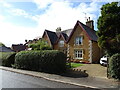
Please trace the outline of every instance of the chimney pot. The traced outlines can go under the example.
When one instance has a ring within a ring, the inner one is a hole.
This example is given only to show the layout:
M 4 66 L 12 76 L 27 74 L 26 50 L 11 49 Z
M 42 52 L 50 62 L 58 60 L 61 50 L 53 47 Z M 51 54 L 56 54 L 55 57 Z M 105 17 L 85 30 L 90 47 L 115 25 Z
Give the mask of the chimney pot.
M 90 22 L 90 18 L 89 16 L 89 20 Z
M 89 17 L 89 21 L 86 22 L 86 25 L 89 27 L 94 30 L 94 21 L 92 19 L 91 21 Z
M 87 20 L 88 22 L 88 19 Z
M 58 27 L 56 30 L 56 32 L 61 32 L 61 27 Z

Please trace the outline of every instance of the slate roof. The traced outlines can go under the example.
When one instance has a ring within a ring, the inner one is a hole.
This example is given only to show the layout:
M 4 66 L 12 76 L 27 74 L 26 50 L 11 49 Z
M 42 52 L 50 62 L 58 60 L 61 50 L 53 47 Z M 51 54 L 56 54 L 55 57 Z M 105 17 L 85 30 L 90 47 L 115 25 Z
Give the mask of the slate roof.
M 63 37 L 63 39 L 66 43 L 68 39 L 68 38 L 67 34 L 66 34 L 62 32 L 61 32 L 58 38 L 55 43 L 56 44 L 57 44 L 60 38 Z
M 67 34 L 67 36 L 70 36 L 70 32 L 71 33 L 73 29 L 66 29 L 68 30 L 64 30 L 61 32 Z
M 9 48 L 5 46 L 0 46 L 0 52 L 15 52 Z
M 91 29 L 91 28 L 82 23 L 83 22 L 78 21 L 77 22 L 74 27 L 73 29 L 69 29 L 59 32 L 54 32 L 47 30 L 46 29 L 43 35 L 43 37 L 46 32 L 48 36 L 48 38 L 49 38 L 52 45 L 58 42 L 59 39 L 61 35 L 62 35 L 62 36 L 66 42 L 70 42 L 69 41 L 71 38 L 77 26 L 79 25 L 86 34 L 89 39 L 95 41 L 97 41 L 98 38 L 96 34 L 96 31 Z
M 67 35 L 68 37 L 73 29 L 66 29 L 68 30 L 64 30 L 60 32 L 54 32 L 57 34 L 58 38 L 62 32 L 63 33 Z
M 69 29 L 59 32 L 55 32 L 47 30 L 45 30 L 43 35 L 43 37 L 46 32 L 48 36 L 48 38 L 49 38 L 52 45 L 56 43 L 58 40 L 60 36 L 61 35 L 62 35 L 66 43 L 68 39 L 68 37 L 70 34 L 72 30 L 73 29 Z
M 68 39 L 68 35 L 67 34 L 62 32 L 61 34 L 63 37 L 66 42 Z
M 26 46 L 22 44 L 12 44 L 12 48 L 15 52 L 24 51 L 26 48 Z
M 85 30 L 89 36 L 91 40 L 96 41 L 97 41 L 98 38 L 96 34 L 96 31 L 91 29 L 91 28 L 85 25 L 79 21 L 79 22 Z
M 96 31 L 91 29 L 91 28 L 87 26 L 79 21 L 77 21 L 77 22 L 74 27 L 74 28 L 71 33 L 69 37 L 67 42 L 69 42 L 69 41 L 71 38 L 73 34 L 76 29 L 77 26 L 79 25 L 86 34 L 89 39 L 95 41 L 97 41 L 98 38 L 96 34 Z
M 49 38 L 52 45 L 55 43 L 58 38 L 57 34 L 54 32 L 47 30 L 44 31 L 47 33 L 48 37 Z

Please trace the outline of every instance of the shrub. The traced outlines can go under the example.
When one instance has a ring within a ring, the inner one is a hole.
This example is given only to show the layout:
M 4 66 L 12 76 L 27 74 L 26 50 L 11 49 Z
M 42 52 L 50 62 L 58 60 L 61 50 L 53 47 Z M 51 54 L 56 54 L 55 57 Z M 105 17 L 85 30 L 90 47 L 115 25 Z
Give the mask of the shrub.
M 109 72 L 110 76 L 116 79 L 119 79 L 120 81 L 120 54 L 118 53 L 116 54 L 114 54 L 109 60 Z
M 51 73 L 57 73 L 64 72 L 66 69 L 66 55 L 64 55 L 64 53 L 54 50 L 46 50 L 42 51 L 23 51 L 16 54 L 15 59 L 15 67 L 18 68 L 30 70 L 41 71 Z
M 28 45 L 28 47 L 32 48 L 32 50 L 52 50 L 52 47 L 49 46 L 46 42 L 47 41 L 42 40 L 38 40 L 40 41 L 37 41 L 34 43 Z
M 50 46 L 46 45 L 41 45 L 40 49 L 43 50 L 52 50 L 52 48 Z
M 15 57 L 15 66 L 14 64 L 15 68 L 18 68 L 30 70 L 38 70 L 39 62 L 38 61 L 40 57 L 36 57 L 40 55 L 37 55 L 38 53 L 31 51 L 22 51 L 18 53 L 17 53 Z
M 0 55 L 1 64 L 2 66 L 11 67 L 12 65 L 13 63 L 14 65 L 15 58 L 15 54 L 17 53 L 11 52 L 0 52 L 1 56 Z

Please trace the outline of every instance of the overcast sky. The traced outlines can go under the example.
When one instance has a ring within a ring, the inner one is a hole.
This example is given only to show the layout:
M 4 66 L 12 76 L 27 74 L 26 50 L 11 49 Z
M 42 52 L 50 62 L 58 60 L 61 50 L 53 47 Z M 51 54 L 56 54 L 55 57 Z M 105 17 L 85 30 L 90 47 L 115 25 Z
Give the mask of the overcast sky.
M 58 27 L 61 27 L 62 29 L 63 30 L 73 28 L 77 20 L 78 20 L 85 24 L 87 18 L 89 17 L 94 20 L 95 29 L 97 30 L 97 20 L 100 15 L 100 9 L 102 5 L 115 0 L 102 0 L 98 2 L 98 0 L 0 0 L 0 42 L 4 43 L 5 45 L 10 47 L 13 43 L 14 44 L 24 43 L 25 39 L 30 40 L 42 35 L 45 29 L 47 29 L 53 31 Z

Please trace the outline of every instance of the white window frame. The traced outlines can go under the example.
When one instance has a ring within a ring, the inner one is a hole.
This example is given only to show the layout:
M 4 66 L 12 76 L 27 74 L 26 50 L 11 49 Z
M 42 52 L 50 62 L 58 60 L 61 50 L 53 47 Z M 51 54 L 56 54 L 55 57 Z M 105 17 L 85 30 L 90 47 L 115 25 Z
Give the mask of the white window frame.
M 64 40 L 60 40 L 59 43 L 59 47 L 64 47 Z
M 74 55 L 75 59 L 83 59 L 83 49 L 78 49 L 80 50 L 74 50 Z M 81 56 L 81 57 L 80 58 L 80 56 Z
M 77 36 L 75 39 L 75 45 L 82 45 L 83 43 L 83 37 L 81 36 Z

